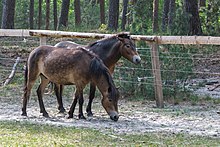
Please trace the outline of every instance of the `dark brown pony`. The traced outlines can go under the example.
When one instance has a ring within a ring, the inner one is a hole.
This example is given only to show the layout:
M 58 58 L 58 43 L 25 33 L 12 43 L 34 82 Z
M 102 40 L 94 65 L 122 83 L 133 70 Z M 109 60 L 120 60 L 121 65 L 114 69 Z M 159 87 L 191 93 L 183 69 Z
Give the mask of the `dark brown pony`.
M 136 64 L 140 63 L 141 59 L 138 53 L 134 42 L 127 33 L 121 33 L 109 38 L 105 38 L 97 41 L 88 45 L 89 46 L 83 46 L 90 51 L 94 52 L 104 63 L 110 71 L 111 74 L 113 74 L 115 66 L 118 61 L 121 57 L 123 57 L 135 64 Z M 90 89 L 89 102 L 86 109 L 87 113 L 88 116 L 92 116 L 93 114 L 91 110 L 92 102 L 94 98 L 95 94 L 96 87 L 94 83 L 90 83 Z M 62 97 L 62 85 L 60 88 L 56 86 L 55 87 L 55 93 L 57 97 L 58 101 L 58 109 L 62 112 L 66 110 L 63 108 Z M 70 41 L 64 41 L 54 45 L 57 47 L 61 48 L 65 48 L 67 49 L 76 47 L 80 45 Z
M 37 90 L 37 93 L 40 107 L 40 111 L 45 117 L 49 117 L 49 116 L 45 109 L 43 102 L 42 95 L 46 86 L 47 86 L 50 81 L 57 84 L 64 85 L 76 85 L 75 96 L 73 102 L 69 111 L 69 118 L 72 118 L 75 107 L 79 100 L 79 118 L 81 119 L 85 118 L 83 114 L 83 101 L 84 103 L 83 94 L 83 90 L 89 82 L 95 83 L 103 96 L 102 100 L 102 104 L 106 111 L 109 115 L 112 120 L 117 121 L 119 117 L 118 112 L 118 104 L 117 106 L 118 98 L 118 92 L 113 82 L 112 78 L 108 69 L 98 57 L 93 53 L 80 47 L 72 49 L 62 49 L 51 46 L 40 46 L 32 51 L 29 56 L 27 63 L 25 75 L 25 86 L 23 100 L 22 115 L 26 116 L 28 114 L 26 112 L 27 102 L 30 96 L 31 91 L 32 87 L 39 76 L 41 77 L 41 82 Z

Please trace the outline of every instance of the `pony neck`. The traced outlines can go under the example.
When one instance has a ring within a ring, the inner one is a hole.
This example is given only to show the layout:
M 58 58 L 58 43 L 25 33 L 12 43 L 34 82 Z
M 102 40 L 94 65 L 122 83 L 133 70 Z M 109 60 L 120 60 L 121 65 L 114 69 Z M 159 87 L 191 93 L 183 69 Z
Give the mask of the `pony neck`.
M 104 63 L 108 68 L 112 66 L 121 58 L 121 54 L 120 50 L 121 44 L 119 40 L 115 37 L 114 38 L 110 38 L 98 41 L 89 46 L 89 49 L 99 56 L 99 58 L 101 58 Z

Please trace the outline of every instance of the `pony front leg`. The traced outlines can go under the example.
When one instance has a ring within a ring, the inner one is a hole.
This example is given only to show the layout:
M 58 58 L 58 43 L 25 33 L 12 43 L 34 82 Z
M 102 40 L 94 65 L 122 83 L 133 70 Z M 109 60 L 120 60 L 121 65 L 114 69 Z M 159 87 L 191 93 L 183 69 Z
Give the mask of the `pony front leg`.
M 84 101 L 83 96 L 83 91 L 82 90 L 78 90 L 76 85 L 76 88 L 75 97 L 68 113 L 69 115 L 68 119 L 69 118 L 73 118 L 73 114 L 78 100 L 79 100 L 79 116 L 78 114 L 79 119 L 85 119 L 84 115 L 83 114 L 83 107 L 82 109 Z
M 84 102 L 83 93 L 80 93 L 79 100 L 79 116 L 78 114 L 79 119 L 86 119 L 84 115 L 83 114 L 83 104 Z
M 96 86 L 95 84 L 91 83 L 90 82 L 90 86 L 89 101 L 86 109 L 87 115 L 88 117 L 92 117 L 93 115 L 92 110 L 91 109 L 93 100 L 95 96 Z
M 66 111 L 64 107 L 63 106 L 62 97 L 63 89 L 63 85 L 56 84 L 54 83 L 55 84 L 54 89 L 55 93 L 57 98 L 58 106 L 59 113 L 64 113 Z
M 73 101 L 69 111 L 68 114 L 69 114 L 68 118 L 73 118 L 73 114 L 75 109 L 75 107 L 77 103 L 78 98 L 76 94 L 75 93 L 75 97 Z

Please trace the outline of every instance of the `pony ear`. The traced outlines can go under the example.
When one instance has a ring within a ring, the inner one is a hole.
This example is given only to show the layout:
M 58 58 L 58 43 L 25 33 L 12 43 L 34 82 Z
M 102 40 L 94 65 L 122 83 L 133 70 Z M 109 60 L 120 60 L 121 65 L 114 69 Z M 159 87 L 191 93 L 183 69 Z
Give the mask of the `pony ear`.
M 124 41 L 122 40 L 124 39 L 127 38 L 125 39 L 130 39 L 130 35 L 129 34 L 131 33 L 127 32 L 123 32 L 116 35 L 116 36 L 120 41 Z

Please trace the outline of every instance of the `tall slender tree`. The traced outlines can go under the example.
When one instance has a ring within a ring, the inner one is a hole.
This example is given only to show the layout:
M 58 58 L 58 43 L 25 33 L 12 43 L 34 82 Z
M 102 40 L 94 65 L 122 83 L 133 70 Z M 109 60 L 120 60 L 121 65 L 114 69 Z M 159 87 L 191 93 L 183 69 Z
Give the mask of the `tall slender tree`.
M 69 10 L 70 0 L 62 0 L 61 13 L 59 19 L 58 29 L 62 27 L 67 27 L 68 23 L 68 18 Z
M 186 14 L 189 16 L 189 30 L 188 35 L 201 35 L 202 33 L 201 23 L 200 20 L 198 8 L 198 0 L 184 0 L 184 6 Z
M 13 29 L 14 27 L 14 21 L 15 9 L 15 5 L 16 1 L 14 0 L 4 0 L 2 1 L 3 5 L 2 16 L 2 21 L 1 28 L 4 29 Z
M 153 27 L 153 32 L 158 32 L 159 30 L 159 21 L 158 23 L 159 11 L 158 13 L 159 9 L 158 11 L 159 7 L 159 1 L 157 0 L 153 0 L 153 22 L 152 29 Z
M 115 30 L 116 31 L 118 27 L 118 23 L 119 11 L 119 0 L 109 0 L 109 12 L 108 25 L 108 29 L 113 30 Z
M 169 5 L 168 21 L 168 27 L 170 31 L 171 33 L 173 29 L 173 21 L 175 17 L 176 6 L 175 1 L 175 0 L 170 0 Z
M 80 26 L 81 22 L 81 15 L 80 4 L 80 0 L 74 0 L 74 4 L 75 16 L 75 24 L 76 26 Z
M 105 0 L 99 0 L 100 8 L 100 20 L 101 24 L 105 24 Z
M 127 10 L 128 4 L 128 0 L 123 0 L 123 5 L 122 18 L 121 29 L 124 30 L 125 30 L 125 28 L 127 17 Z
M 38 29 L 41 29 L 42 19 L 42 0 L 39 0 L 38 7 Z
M 46 0 L 46 28 L 44 29 L 48 30 L 49 29 L 50 21 L 50 0 Z
M 53 0 L 53 11 L 54 25 L 54 30 L 57 30 L 57 20 L 58 22 L 57 15 L 57 0 Z
M 162 27 L 161 25 L 162 31 L 167 31 L 168 22 L 168 18 L 169 8 L 170 0 L 164 0 L 163 5 L 162 21 Z
M 34 20 L 33 22 L 34 14 L 34 0 L 30 0 L 29 11 L 29 28 L 32 29 L 34 28 L 34 22 L 33 24 Z

